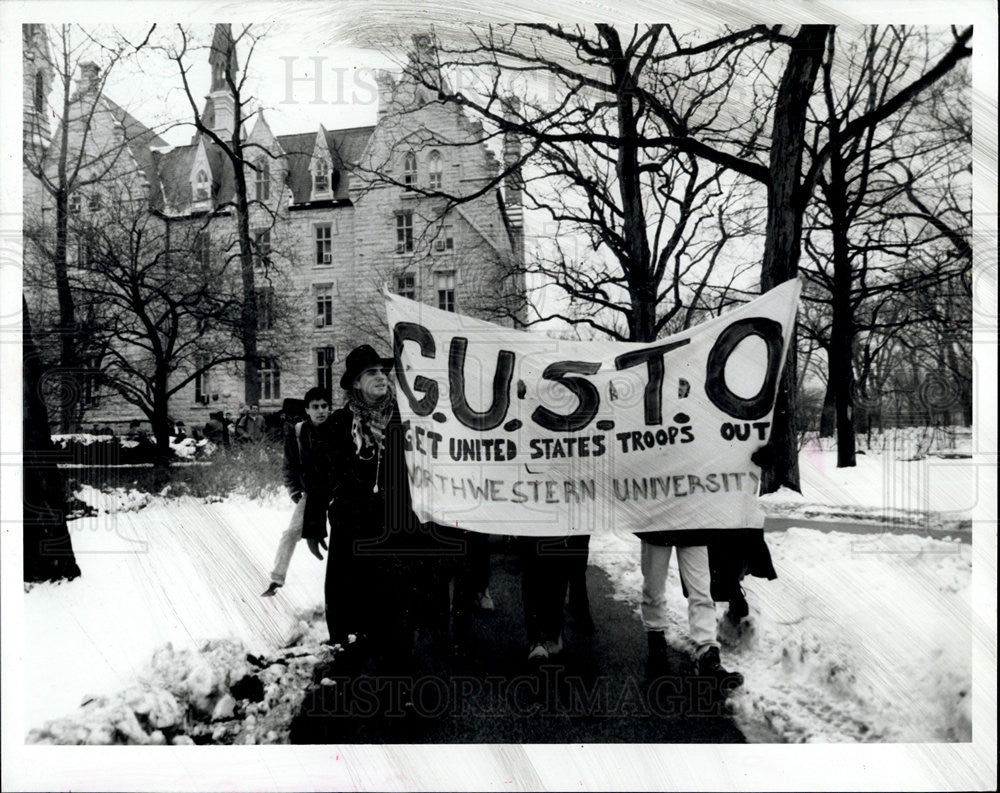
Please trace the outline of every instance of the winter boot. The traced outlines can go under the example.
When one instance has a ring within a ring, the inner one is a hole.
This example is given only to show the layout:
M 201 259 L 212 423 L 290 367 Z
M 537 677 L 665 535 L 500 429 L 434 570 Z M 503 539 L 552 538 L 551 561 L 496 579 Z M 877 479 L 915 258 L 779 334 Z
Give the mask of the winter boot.
M 729 606 L 725 615 L 728 620 L 734 625 L 738 624 L 741 620 L 749 615 L 749 606 L 741 587 L 739 592 L 735 593 L 729 602 Z
M 725 692 L 731 691 L 744 683 L 744 676 L 738 672 L 726 670 L 721 664 L 719 648 L 712 646 L 707 649 L 698 660 L 697 669 L 699 676 L 713 678 L 720 684 L 720 688 Z
M 647 638 L 649 652 L 647 663 L 647 670 L 650 677 L 655 677 L 663 674 L 668 668 L 668 647 L 666 642 L 665 635 L 662 631 L 647 631 Z

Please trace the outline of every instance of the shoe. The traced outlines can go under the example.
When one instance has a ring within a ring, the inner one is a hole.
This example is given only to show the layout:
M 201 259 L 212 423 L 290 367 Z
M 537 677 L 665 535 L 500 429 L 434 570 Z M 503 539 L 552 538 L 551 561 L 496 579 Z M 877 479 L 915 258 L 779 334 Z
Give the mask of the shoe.
M 562 652 L 563 646 L 562 638 L 560 634 L 555 640 L 546 640 L 544 643 L 544 647 L 547 652 L 548 656 L 555 656 Z
M 476 595 L 476 601 L 478 606 L 482 611 L 493 612 L 495 609 L 495 605 L 488 589 Z
M 729 602 L 729 606 L 725 615 L 728 620 L 734 624 L 738 624 L 743 618 L 749 616 L 749 605 L 741 588 L 739 593 L 733 596 Z
M 549 658 L 549 652 L 545 645 L 546 644 L 538 643 L 532 647 L 528 655 L 528 661 L 537 661 L 544 660 Z
M 661 631 L 647 631 L 648 655 L 648 667 L 651 672 L 661 672 L 667 669 L 669 653 L 664 633 Z
M 261 592 L 261 597 L 273 597 L 276 593 L 279 588 L 283 585 L 272 581 L 267 589 L 262 593 Z
M 699 675 L 716 679 L 725 690 L 730 690 L 738 687 L 744 683 L 744 676 L 738 672 L 726 670 L 721 664 L 719 649 L 713 646 L 707 649 L 697 661 L 697 670 Z

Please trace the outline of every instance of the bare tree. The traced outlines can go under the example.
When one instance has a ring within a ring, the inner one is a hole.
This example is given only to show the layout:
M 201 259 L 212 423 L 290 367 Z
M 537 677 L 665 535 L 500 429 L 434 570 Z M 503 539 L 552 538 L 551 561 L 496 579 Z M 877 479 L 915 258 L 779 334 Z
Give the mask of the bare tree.
M 176 65 L 192 113 L 193 125 L 197 133 L 221 154 L 232 177 L 232 195 L 214 207 L 216 213 L 231 210 L 235 226 L 233 244 L 226 247 L 225 254 L 238 262 L 242 287 L 240 340 L 244 378 L 244 398 L 247 403 L 260 402 L 260 385 L 258 371 L 260 311 L 255 269 L 255 241 L 251 231 L 251 218 L 263 212 L 273 226 L 278 215 L 276 201 L 251 194 L 247 175 L 255 175 L 278 155 L 246 139 L 246 124 L 250 118 L 253 99 L 247 85 L 253 53 L 261 35 L 248 24 L 234 38 L 229 25 L 217 25 L 209 50 L 213 71 L 213 91 L 223 88 L 231 99 L 232 118 L 224 129 L 216 125 L 202 113 L 189 79 L 192 54 L 206 51 L 195 45 L 193 35 L 182 25 L 177 25 L 176 42 L 163 48 L 167 55 Z M 243 50 L 243 69 L 238 68 L 237 49 Z
M 68 381 L 62 389 L 67 393 L 78 393 L 82 365 L 78 351 L 82 336 L 68 274 L 68 230 L 71 215 L 109 180 L 139 176 L 129 153 L 132 145 L 149 145 L 156 137 L 154 132 L 139 124 L 121 108 L 102 96 L 104 85 L 116 64 L 145 46 L 145 40 L 133 46 L 123 41 L 100 45 L 101 65 L 91 61 L 95 42 L 92 35 L 78 26 L 63 25 L 46 29 L 54 50 L 40 49 L 32 55 L 43 60 L 41 68 L 54 75 L 55 89 L 51 97 L 39 91 L 35 102 L 42 107 L 25 118 L 23 162 L 26 171 L 41 186 L 44 198 L 54 213 L 54 223 L 41 255 L 51 268 L 58 305 L 58 319 L 54 328 L 59 340 L 59 364 L 61 376 Z M 60 428 L 65 433 L 75 422 L 80 405 L 64 399 L 60 412 Z M 25 238 L 38 242 L 43 234 L 36 217 L 27 219 Z M 54 116 L 59 123 L 53 140 L 46 140 L 47 120 Z
M 145 191 L 132 192 L 123 187 L 102 213 L 73 228 L 80 247 L 77 260 L 71 272 L 71 288 L 93 319 L 87 352 L 97 384 L 110 389 L 141 410 L 151 424 L 160 463 L 170 460 L 170 400 L 214 367 L 243 359 L 239 341 L 243 323 L 241 278 L 230 260 L 202 256 L 203 225 L 166 218 L 149 211 Z
M 863 383 L 872 360 L 870 348 L 858 356 L 854 345 L 863 334 L 885 340 L 916 319 L 915 312 L 886 311 L 890 302 L 899 298 L 912 304 L 929 291 L 955 278 L 972 260 L 958 253 L 964 244 L 962 227 L 946 225 L 960 222 L 961 215 L 938 218 L 923 202 L 930 190 L 936 210 L 960 201 L 949 168 L 961 170 L 971 162 L 971 137 L 927 130 L 925 106 L 944 87 L 950 108 L 966 105 L 961 69 L 958 80 L 942 79 L 921 102 L 908 103 L 858 137 L 841 137 L 840 130 L 871 109 L 885 104 L 905 75 L 926 70 L 937 35 L 901 27 L 871 27 L 860 41 L 841 42 L 843 51 L 838 50 L 839 35 L 829 37 L 822 72 L 823 103 L 818 105 L 811 152 L 815 158 L 821 145 L 830 153 L 817 175 L 818 185 L 806 247 L 811 263 L 805 274 L 819 286 L 830 310 L 830 324 L 824 343 L 830 368 L 821 435 L 837 435 L 838 467 L 855 465 L 855 398 L 857 378 Z M 948 241 L 952 254 L 937 251 L 940 236 Z

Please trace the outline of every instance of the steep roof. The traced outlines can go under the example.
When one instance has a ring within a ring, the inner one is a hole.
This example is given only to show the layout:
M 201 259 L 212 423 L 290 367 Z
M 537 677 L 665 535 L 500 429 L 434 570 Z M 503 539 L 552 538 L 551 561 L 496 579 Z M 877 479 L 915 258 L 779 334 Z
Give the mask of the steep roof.
M 342 177 L 346 170 L 357 163 L 374 130 L 374 125 L 326 132 L 326 142 L 330 152 L 332 165 L 334 172 L 334 199 L 343 199 L 348 197 L 348 180 Z M 288 175 L 288 185 L 292 190 L 294 203 L 309 202 L 312 190 L 312 181 L 309 165 L 315 148 L 317 132 L 277 136 L 277 140 L 285 151 L 289 170 Z
M 148 154 L 153 168 L 150 172 L 151 202 L 155 208 L 178 207 L 186 206 L 192 199 L 190 177 L 198 148 L 198 138 L 191 144 L 175 147 L 166 152 Z M 311 200 L 312 179 L 309 167 L 315 145 L 317 132 L 276 136 L 285 153 L 284 160 L 288 168 L 287 182 L 293 193 L 293 203 L 302 203 Z M 351 165 L 356 164 L 375 127 L 368 126 L 326 132 L 326 138 L 335 174 L 342 175 L 335 183 L 334 199 L 348 199 L 348 180 L 342 176 Z M 217 204 L 231 200 L 234 194 L 233 170 L 230 161 L 216 144 L 204 137 L 204 143 L 212 173 L 213 193 Z
M 159 190 L 156 165 L 153 158 L 151 147 L 163 147 L 169 145 L 153 131 L 140 122 L 106 95 L 102 98 L 117 123 L 122 126 L 125 143 L 128 149 L 139 168 L 144 174 L 149 183 L 151 192 L 150 200 L 154 207 L 159 199 Z

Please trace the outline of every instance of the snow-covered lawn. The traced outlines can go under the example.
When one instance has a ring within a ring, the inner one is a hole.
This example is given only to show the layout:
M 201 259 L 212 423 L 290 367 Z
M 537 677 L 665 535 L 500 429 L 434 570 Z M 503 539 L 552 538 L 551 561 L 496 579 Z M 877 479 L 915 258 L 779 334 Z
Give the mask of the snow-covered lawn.
M 73 545 L 84 575 L 76 581 L 35 586 L 25 595 L 25 671 L 26 711 L 30 727 L 64 715 L 89 699 L 111 694 L 148 675 L 152 653 L 170 642 L 175 651 L 197 650 L 210 640 L 240 640 L 250 652 L 266 655 L 307 631 L 306 623 L 322 605 L 324 566 L 301 546 L 293 557 L 286 586 L 272 599 L 258 596 L 267 584 L 278 536 L 287 524 L 293 506 L 285 495 L 258 501 L 236 496 L 214 504 L 188 497 L 167 499 L 133 491 L 104 493 L 85 487 L 79 495 L 102 512 L 70 523 Z
M 269 672 L 259 674 L 268 691 L 261 709 L 283 705 L 286 717 L 294 703 L 278 689 L 305 685 L 305 663 L 321 653 L 319 631 L 309 628 L 322 604 L 323 566 L 301 546 L 293 559 L 287 584 L 274 599 L 261 599 L 278 537 L 290 516 L 292 504 L 283 494 L 259 501 L 236 495 L 216 502 L 84 489 L 79 495 L 100 512 L 69 524 L 84 577 L 69 583 L 33 586 L 24 596 L 24 696 L 27 727 L 42 728 L 49 720 L 74 717 L 33 733 L 28 740 L 108 740 L 106 723 L 111 712 L 121 734 L 136 730 L 132 713 L 141 715 L 147 737 L 164 712 L 191 704 L 202 710 L 228 709 L 227 688 L 248 672 L 246 653 L 262 660 Z M 971 546 L 966 541 L 921 537 L 914 533 L 863 535 L 795 529 L 768 534 L 779 577 L 774 583 L 747 579 L 754 628 L 727 639 L 723 659 L 746 674 L 746 685 L 732 699 L 739 720 L 753 733 L 790 741 L 952 741 L 969 739 Z M 969 518 L 969 461 L 932 458 L 905 462 L 874 454 L 862 456 L 856 469 L 836 470 L 831 452 L 807 449 L 802 456 L 804 495 L 778 493 L 765 499 L 767 511 L 791 514 L 806 507 L 830 507 L 831 513 L 869 517 L 892 509 L 923 516 L 924 524 L 947 528 Z M 618 596 L 639 604 L 638 540 L 608 536 L 593 540 L 592 561 L 611 573 Z M 675 580 L 676 642 L 683 645 L 685 631 L 679 582 Z M 281 741 L 282 733 L 267 729 L 252 740 Z M 294 652 L 280 649 L 304 636 Z
M 759 734 L 761 727 L 784 741 L 967 741 L 971 739 L 971 645 L 970 620 L 971 546 L 958 540 L 944 541 L 909 535 L 862 535 L 796 528 L 768 535 L 768 540 L 779 579 L 770 582 L 752 578 L 744 580 L 752 617 L 734 629 L 722 615 L 725 606 L 718 606 L 724 665 L 741 671 L 746 678 L 745 686 L 730 698 L 738 720 L 749 734 Z M 605 569 L 615 583 L 616 596 L 639 607 L 642 579 L 638 564 L 637 538 L 593 537 L 590 562 Z M 675 564 L 668 585 L 672 623 L 669 641 L 686 648 L 687 613 Z

